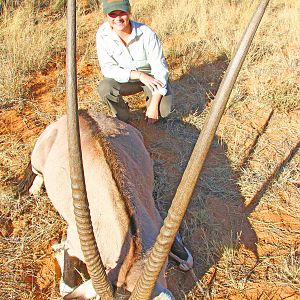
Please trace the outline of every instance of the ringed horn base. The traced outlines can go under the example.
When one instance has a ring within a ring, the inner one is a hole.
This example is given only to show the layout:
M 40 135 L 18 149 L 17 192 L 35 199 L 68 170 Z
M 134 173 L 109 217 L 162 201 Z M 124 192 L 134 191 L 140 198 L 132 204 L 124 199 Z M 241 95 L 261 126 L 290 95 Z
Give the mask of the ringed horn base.
M 68 129 L 69 160 L 70 164 L 71 183 L 75 218 L 81 245 L 88 271 L 92 280 L 93 285 L 97 294 L 104 300 L 113 299 L 113 289 L 108 279 L 99 253 L 94 234 L 91 219 L 84 178 L 80 140 L 78 113 L 77 88 L 76 52 L 76 0 L 68 0 L 67 7 L 67 55 L 66 59 L 67 63 L 67 107 Z

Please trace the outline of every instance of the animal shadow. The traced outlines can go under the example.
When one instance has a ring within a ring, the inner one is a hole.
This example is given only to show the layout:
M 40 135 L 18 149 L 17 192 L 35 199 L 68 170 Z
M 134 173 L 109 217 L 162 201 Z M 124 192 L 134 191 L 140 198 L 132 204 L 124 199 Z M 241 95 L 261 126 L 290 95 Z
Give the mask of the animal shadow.
M 233 170 L 226 155 L 226 145 L 219 142 L 217 136 L 215 136 L 193 194 L 188 208 L 180 229 L 183 240 L 194 256 L 194 271 L 199 280 L 221 257 L 224 249 L 237 247 L 242 244 L 257 257 L 257 236 L 248 219 L 249 211 L 246 211 L 242 196 L 237 185 L 238 174 Z M 200 132 L 197 125 L 193 126 L 184 121 L 187 116 L 198 114 L 200 119 L 204 109 L 208 102 L 212 101 L 210 95 L 215 94 L 220 83 L 222 75 L 227 63 L 221 58 L 213 63 L 204 65 L 191 71 L 172 84 L 175 99 L 173 115 L 169 118 L 158 122 L 152 126 L 147 126 L 143 120 L 136 120 L 132 125 L 138 128 L 142 133 L 146 146 L 154 162 L 154 174 L 155 178 L 154 197 L 157 206 L 162 216 L 165 217 L 169 208 Z M 170 260 L 167 278 L 169 288 L 177 299 L 185 299 L 186 295 L 196 284 L 193 273 L 179 271 L 174 262 Z

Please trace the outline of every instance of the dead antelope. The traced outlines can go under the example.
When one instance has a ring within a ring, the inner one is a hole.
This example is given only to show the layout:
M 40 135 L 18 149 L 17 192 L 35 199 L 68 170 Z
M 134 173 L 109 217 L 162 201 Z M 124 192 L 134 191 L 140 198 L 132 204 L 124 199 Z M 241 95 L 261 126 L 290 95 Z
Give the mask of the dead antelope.
M 91 214 L 91 218 L 97 245 L 110 282 L 116 287 L 131 292 L 140 276 L 149 251 L 152 247 L 162 225 L 162 220 L 155 206 L 152 195 L 153 187 L 153 172 L 152 161 L 143 143 L 143 139 L 139 131 L 133 127 L 117 119 L 82 110 L 79 114 L 82 154 L 87 193 Z M 85 259 L 81 250 L 73 209 L 67 143 L 67 127 L 66 116 L 47 127 L 38 139 L 31 155 L 32 172 L 27 172 L 27 178 L 32 178 L 36 175 L 32 183 L 26 179 L 21 185 L 24 191 L 28 187 L 31 194 L 36 195 L 44 181 L 47 193 L 54 206 L 68 224 L 67 235 L 65 243 L 65 257 L 63 277 L 64 281 L 61 286 L 62 295 L 71 292 L 64 299 L 88 299 L 97 295 L 89 282 L 73 291 L 74 287 L 79 284 L 77 271 L 87 274 L 84 263 Z M 177 240 L 172 249 L 173 254 L 182 263 L 180 267 L 188 269 L 192 267 L 192 258 L 187 250 Z M 164 266 L 151 297 L 158 299 L 172 299 L 172 294 L 168 291 L 164 276 L 165 268 Z

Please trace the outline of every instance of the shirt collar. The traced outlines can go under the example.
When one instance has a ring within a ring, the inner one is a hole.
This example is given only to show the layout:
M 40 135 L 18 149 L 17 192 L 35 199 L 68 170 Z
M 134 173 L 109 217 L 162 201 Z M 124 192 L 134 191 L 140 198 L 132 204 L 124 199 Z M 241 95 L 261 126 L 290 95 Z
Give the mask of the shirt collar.
M 131 34 L 130 35 L 128 40 L 128 44 L 135 39 L 141 35 L 142 35 L 143 32 L 140 30 L 139 23 L 138 23 L 134 21 L 129 21 L 131 22 L 132 30 Z

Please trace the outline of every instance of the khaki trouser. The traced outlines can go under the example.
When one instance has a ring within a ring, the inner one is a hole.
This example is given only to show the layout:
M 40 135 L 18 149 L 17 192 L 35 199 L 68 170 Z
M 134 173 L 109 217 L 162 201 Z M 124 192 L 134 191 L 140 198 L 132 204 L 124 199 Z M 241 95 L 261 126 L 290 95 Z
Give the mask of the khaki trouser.
M 121 121 L 127 121 L 129 118 L 130 112 L 129 114 L 128 104 L 123 100 L 122 96 L 126 96 L 135 94 L 142 91 L 146 94 L 146 98 L 147 106 L 148 107 L 151 101 L 152 95 L 150 89 L 139 81 L 134 82 L 120 83 L 112 79 L 108 78 L 104 78 L 98 85 L 98 92 L 101 98 L 101 100 L 108 104 L 110 108 L 113 115 L 118 117 Z M 160 116 L 164 118 L 170 114 L 172 107 L 172 97 L 170 84 L 168 82 L 168 91 L 167 95 L 163 96 L 160 102 L 159 109 Z

